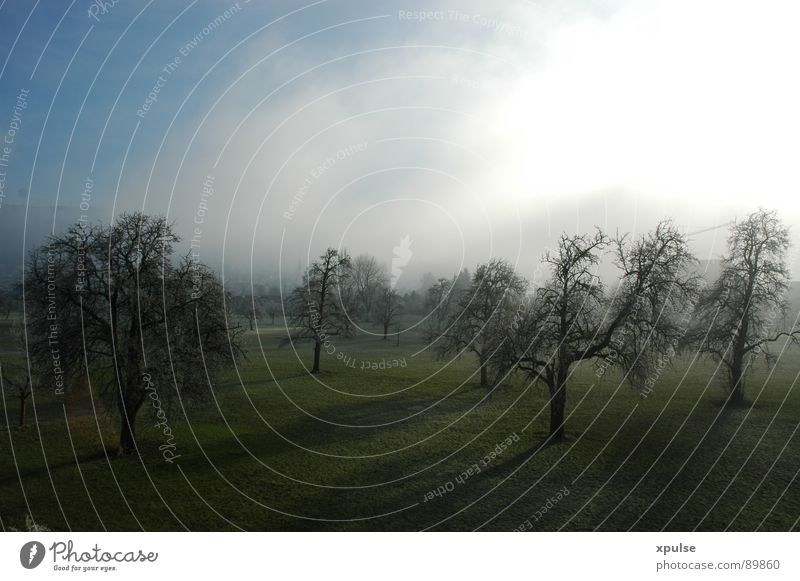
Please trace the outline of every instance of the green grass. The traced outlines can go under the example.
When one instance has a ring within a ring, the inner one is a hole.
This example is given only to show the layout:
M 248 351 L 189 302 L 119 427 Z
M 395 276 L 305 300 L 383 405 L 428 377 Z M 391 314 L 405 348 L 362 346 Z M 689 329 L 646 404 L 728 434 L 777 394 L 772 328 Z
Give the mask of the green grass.
M 723 409 L 724 392 L 710 362 L 681 361 L 661 375 L 655 393 L 646 400 L 611 372 L 598 379 L 591 364 L 577 368 L 568 393 L 568 441 L 543 448 L 548 418 L 546 390 L 517 377 L 489 393 L 477 386 L 474 362 L 466 357 L 445 367 L 426 353 L 410 359 L 415 345 L 365 337 L 336 344 L 338 349 L 359 360 L 406 358 L 407 367 L 374 371 L 348 367 L 330 356 L 323 359 L 323 373 L 314 379 L 305 373 L 311 347 L 303 344 L 299 361 L 291 348 L 278 349 L 279 332 L 262 333 L 263 355 L 255 334 L 247 335 L 249 359 L 217 385 L 215 402 L 169 413 L 180 457 L 173 465 L 163 461 L 157 447 L 165 440 L 153 426 L 152 408 L 142 408 L 138 426 L 141 457 L 115 457 L 117 422 L 111 415 L 87 413 L 93 402 L 75 394 L 65 403 L 38 392 L 27 430 L 3 429 L 0 435 L 0 516 L 3 528 L 22 526 L 29 510 L 36 521 L 53 529 L 94 530 L 415 530 L 513 530 L 529 520 L 534 530 L 726 530 L 790 530 L 800 515 L 800 483 L 794 478 L 800 464 L 800 449 L 795 433 L 800 415 L 800 393 L 792 388 L 800 353 L 792 351 L 771 371 L 760 367 L 747 385 L 753 408 Z M 482 459 L 513 433 L 520 438 L 484 466 Z M 536 521 L 533 515 L 565 486 L 569 492 Z M 425 502 L 426 493 L 452 482 L 452 490 Z M 6 412 L 13 427 L 17 415 L 16 401 L 6 399 Z M 476 463 L 481 470 L 457 484 L 456 477 Z

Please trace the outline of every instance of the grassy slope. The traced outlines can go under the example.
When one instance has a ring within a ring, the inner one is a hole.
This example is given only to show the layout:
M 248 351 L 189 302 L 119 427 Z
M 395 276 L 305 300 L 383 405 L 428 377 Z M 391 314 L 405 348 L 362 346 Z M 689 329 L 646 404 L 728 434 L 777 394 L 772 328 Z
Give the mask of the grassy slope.
M 546 392 L 519 379 L 502 384 L 491 396 L 475 385 L 473 362 L 461 359 L 445 368 L 426 354 L 408 360 L 409 347 L 367 338 L 336 346 L 360 359 L 407 357 L 408 367 L 375 372 L 350 368 L 333 358 L 324 359 L 321 382 L 304 374 L 302 363 L 308 363 L 309 348 L 303 347 L 301 363 L 289 348 L 277 349 L 278 336 L 265 332 L 263 357 L 254 334 L 248 336 L 250 356 L 240 369 L 241 380 L 231 372 L 216 391 L 216 402 L 169 414 L 181 456 L 173 465 L 163 461 L 157 450 L 164 438 L 153 426 L 152 408 L 142 409 L 139 428 L 141 457 L 117 458 L 102 451 L 115 445 L 116 425 L 113 417 L 86 415 L 92 401 L 74 397 L 67 402 L 67 424 L 61 402 L 40 392 L 27 431 L 5 430 L 0 434 L 0 517 L 3 527 L 20 526 L 28 509 L 37 521 L 55 529 L 194 530 L 368 530 L 469 529 L 512 530 L 529 518 L 535 530 L 605 530 L 687 530 L 756 529 L 789 530 L 800 514 L 800 482 L 794 479 L 800 456 L 794 432 L 800 417 L 800 392 L 790 389 L 797 370 L 798 351 L 782 359 L 752 409 L 721 410 L 723 393 L 709 363 L 693 366 L 681 382 L 688 360 L 664 372 L 654 395 L 645 400 L 611 373 L 598 380 L 591 365 L 577 369 L 569 390 L 568 442 L 537 450 L 548 426 Z M 480 460 L 514 432 L 521 438 L 485 466 Z M 532 515 L 565 485 L 570 492 L 536 522 Z M 762 368 L 749 381 L 750 397 L 757 396 L 768 374 Z M 423 503 L 426 493 L 452 481 L 452 491 Z M 454 478 L 477 462 L 482 471 L 459 484 Z M 6 400 L 9 421 L 16 421 L 16 401 Z

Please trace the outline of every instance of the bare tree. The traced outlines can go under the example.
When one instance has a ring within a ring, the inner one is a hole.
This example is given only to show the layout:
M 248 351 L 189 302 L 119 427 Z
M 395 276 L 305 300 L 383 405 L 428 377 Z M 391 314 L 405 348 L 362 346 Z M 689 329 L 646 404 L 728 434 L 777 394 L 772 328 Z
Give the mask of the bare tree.
M 376 299 L 375 308 L 378 320 L 383 326 L 383 340 L 387 339 L 390 325 L 396 320 L 401 310 L 401 299 L 398 293 L 386 283 L 379 291 Z
M 551 269 L 551 279 L 520 307 L 512 324 L 513 340 L 504 345 L 505 351 L 504 362 L 511 367 L 516 366 L 547 385 L 550 395 L 550 439 L 556 441 L 564 438 L 568 382 L 573 365 L 583 360 L 602 359 L 606 364 L 623 366 L 632 382 L 647 376 L 654 353 L 663 353 L 669 348 L 676 349 L 685 330 L 679 320 L 697 293 L 697 279 L 689 270 L 694 260 L 685 238 L 668 220 L 650 233 L 629 244 L 626 237 L 611 239 L 598 229 L 594 235 L 561 235 L 557 250 L 546 254 L 545 262 Z M 620 275 L 619 283 L 612 293 L 607 292 L 596 272 L 602 253 L 613 246 Z
M 786 256 L 790 243 L 789 231 L 774 211 L 759 210 L 733 226 L 728 239 L 728 253 L 723 259 L 720 277 L 702 293 L 696 309 L 696 324 L 691 335 L 698 349 L 722 363 L 728 375 L 729 402 L 736 404 L 744 402 L 745 375 L 752 362 L 762 355 L 770 359 L 769 345 L 782 338 L 796 342 L 800 337 L 800 330 L 785 321 L 789 303 L 785 297 L 789 284 L 789 273 L 786 263 Z
M 453 278 L 453 288 L 456 294 L 459 295 L 469 290 L 472 285 L 474 278 L 470 273 L 468 269 L 464 268 Z
M 253 294 L 232 295 L 232 310 L 235 315 L 246 318 L 248 321 L 250 331 L 255 330 L 256 323 L 260 321 L 262 325 L 264 317 L 269 317 L 271 326 L 274 326 L 276 317 L 280 314 L 282 309 L 280 300 L 269 296 L 258 295 L 254 290 Z
M 120 454 L 136 450 L 136 416 L 148 397 L 167 405 L 179 398 L 182 403 L 208 396 L 221 365 L 241 356 L 238 327 L 230 327 L 226 296 L 220 278 L 190 255 L 173 262 L 173 247 L 180 240 L 164 218 L 137 213 L 122 215 L 110 226 L 75 225 L 32 253 L 26 273 L 24 291 L 28 317 L 29 354 L 33 361 L 51 369 L 57 359 L 60 373 L 50 378 L 57 391 L 61 380 L 67 390 L 70 380 L 88 372 L 93 375 L 92 384 L 115 403 L 121 419 Z
M 430 272 L 426 272 L 420 279 L 420 285 L 419 289 L 422 294 L 427 293 L 429 289 L 437 283 L 438 279 Z
M 441 322 L 448 316 L 453 295 L 453 281 L 445 278 L 440 278 L 428 288 L 426 292 L 425 307 L 429 316 L 436 320 Z
M 6 353 L 6 357 L 0 364 L 0 378 L 4 391 L 9 390 L 13 398 L 17 399 L 19 404 L 18 426 L 24 428 L 26 421 L 27 400 L 32 394 L 32 385 L 38 383 L 36 376 L 36 368 L 28 368 L 25 347 L 25 331 L 21 325 L 13 324 L 9 330 L 9 335 L 12 341 L 12 350 Z
M 313 262 L 304 278 L 304 284 L 293 292 L 289 302 L 290 326 L 294 328 L 288 340 L 293 341 L 308 339 L 314 343 L 314 353 L 312 373 L 320 373 L 320 358 L 323 345 L 329 344 L 331 336 L 348 335 L 352 329 L 339 292 L 349 279 L 351 262 L 348 254 L 329 247 L 317 262 Z
M 242 295 L 231 295 L 231 310 L 236 316 L 247 318 L 250 332 L 254 330 L 256 321 L 263 316 L 264 311 L 261 298 L 255 295 L 240 294 Z
M 7 362 L 0 365 L 0 379 L 2 379 L 4 391 L 9 388 L 13 397 L 18 400 L 19 404 L 18 424 L 20 428 L 25 428 L 27 401 L 32 392 L 31 385 L 31 378 L 27 370 L 22 366 Z
M 375 299 L 378 294 L 386 275 L 385 268 L 372 256 L 363 254 L 358 256 L 352 261 L 351 270 L 351 281 L 354 287 L 358 304 L 359 314 L 369 317 L 373 312 L 373 308 Z
M 266 313 L 270 318 L 272 326 L 275 326 L 275 320 L 278 315 L 282 310 L 280 300 L 267 300 L 263 307 Z
M 508 334 L 509 314 L 513 312 L 524 294 L 527 287 L 526 281 L 516 273 L 509 263 L 501 259 L 492 259 L 491 261 L 478 267 L 470 285 L 458 300 L 457 306 L 450 310 L 449 316 L 443 319 L 440 327 L 432 329 L 427 336 L 438 356 L 445 357 L 467 351 L 477 356 L 480 372 L 480 384 L 484 387 L 489 387 L 489 371 L 492 361 Z M 445 285 L 438 289 L 434 289 L 434 295 L 445 291 Z

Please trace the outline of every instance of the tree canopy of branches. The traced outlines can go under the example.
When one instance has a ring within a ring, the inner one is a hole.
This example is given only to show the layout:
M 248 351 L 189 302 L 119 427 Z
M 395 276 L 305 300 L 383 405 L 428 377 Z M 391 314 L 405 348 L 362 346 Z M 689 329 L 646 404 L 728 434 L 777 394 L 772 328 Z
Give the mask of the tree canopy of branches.
M 222 365 L 238 358 L 242 353 L 239 341 L 239 329 L 230 327 L 225 294 L 220 278 L 191 255 L 173 261 L 173 247 L 180 240 L 163 217 L 135 213 L 121 215 L 113 225 L 74 225 L 31 254 L 24 283 L 29 354 L 36 364 L 55 373 L 54 362 L 58 360 L 67 388 L 71 379 L 88 376 L 101 395 L 110 395 L 121 417 L 120 453 L 136 451 L 136 416 L 148 397 L 166 406 L 179 399 L 181 404 L 210 395 L 214 378 Z M 50 373 L 50 382 L 58 392 L 59 374 Z
M 428 339 L 437 354 L 442 358 L 467 351 L 477 356 L 480 372 L 480 384 L 484 387 L 489 387 L 489 371 L 492 361 L 502 344 L 507 339 L 509 330 L 508 326 L 515 310 L 527 287 L 526 281 L 514 271 L 513 266 L 501 259 L 494 259 L 478 267 L 468 288 L 451 304 L 452 308 L 441 311 L 442 317 L 434 320 L 441 323 L 429 329 Z M 429 296 L 441 306 L 449 297 L 456 285 L 443 279 L 431 289 Z
M 435 331 L 442 324 L 449 314 L 455 293 L 453 287 L 453 281 L 446 278 L 439 278 L 426 290 L 425 307 L 427 316 L 430 322 L 431 331 Z
M 365 254 L 361 254 L 351 261 L 349 282 L 354 286 L 358 314 L 367 317 L 372 316 L 375 301 L 380 291 L 386 276 L 385 268 L 372 256 Z
M 401 310 L 402 304 L 400 295 L 389 284 L 385 284 L 380 288 L 376 298 L 375 307 L 377 318 L 383 328 L 383 340 L 387 339 L 390 326 L 397 318 Z
M 347 254 L 329 247 L 309 268 L 304 277 L 304 284 L 294 290 L 290 298 L 288 308 L 289 327 L 293 328 L 290 332 L 289 341 L 310 340 L 314 343 L 314 357 L 311 373 L 320 373 L 320 361 L 322 348 L 331 346 L 331 338 L 340 335 L 350 335 L 351 327 L 340 291 L 349 283 L 351 260 Z
M 247 318 L 250 332 L 254 330 L 255 324 L 264 314 L 264 310 L 261 298 L 255 295 L 235 294 L 231 296 L 230 307 L 233 314 L 238 316 Z
M 789 273 L 786 263 L 786 255 L 790 245 L 789 232 L 774 212 L 759 210 L 734 225 L 729 236 L 727 254 L 723 257 L 720 275 L 701 295 L 696 308 L 696 323 L 691 337 L 700 351 L 713 357 L 723 365 L 728 374 L 729 403 L 741 403 L 744 399 L 745 376 L 750 363 L 761 355 L 770 358 L 769 345 L 782 338 L 796 342 L 800 336 L 800 329 L 786 321 L 788 303 L 785 296 L 789 286 Z
M 266 315 L 270 317 L 270 324 L 274 327 L 276 318 L 282 311 L 282 304 L 280 299 L 267 299 L 263 304 L 263 309 Z
M 606 364 L 623 366 L 631 383 L 645 378 L 655 357 L 669 348 L 676 349 L 685 331 L 680 319 L 697 295 L 697 278 L 689 271 L 694 259 L 684 236 L 668 221 L 664 221 L 653 231 L 632 242 L 625 237 L 611 238 L 598 229 L 593 235 L 562 235 L 556 250 L 546 254 L 544 260 L 551 270 L 550 280 L 522 303 L 512 324 L 512 340 L 504 344 L 502 362 L 509 368 L 517 367 L 546 384 L 550 395 L 550 439 L 556 441 L 564 438 L 567 388 L 572 367 L 581 360 L 602 359 Z M 596 272 L 602 256 L 609 248 L 613 251 L 620 278 L 613 292 L 608 292 Z
M 33 387 L 41 383 L 41 378 L 36 375 L 37 369 L 30 369 L 27 364 L 25 342 L 25 331 L 23 326 L 15 324 L 9 328 L 12 349 L 6 352 L 0 362 L 0 377 L 4 394 L 9 394 L 18 401 L 19 406 L 18 419 L 18 426 L 24 429 L 26 422 L 27 401 L 33 393 Z

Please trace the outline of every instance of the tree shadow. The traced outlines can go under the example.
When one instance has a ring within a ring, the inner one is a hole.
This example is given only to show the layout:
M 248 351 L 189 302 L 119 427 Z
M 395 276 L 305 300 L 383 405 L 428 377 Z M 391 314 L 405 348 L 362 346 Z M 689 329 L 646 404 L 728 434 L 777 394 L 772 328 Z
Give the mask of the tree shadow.
M 16 473 L 12 476 L 8 476 L 0 479 L 0 487 L 8 484 L 17 483 L 22 480 L 24 485 L 26 479 L 42 477 L 46 475 L 51 471 L 55 471 L 64 468 L 75 467 L 78 465 L 82 466 L 86 464 L 105 460 L 107 454 L 109 459 L 113 459 L 117 457 L 117 452 L 115 448 L 112 448 L 104 450 L 99 450 L 89 453 L 79 455 L 74 459 L 43 465 L 33 469 L 20 469 L 19 477 Z

